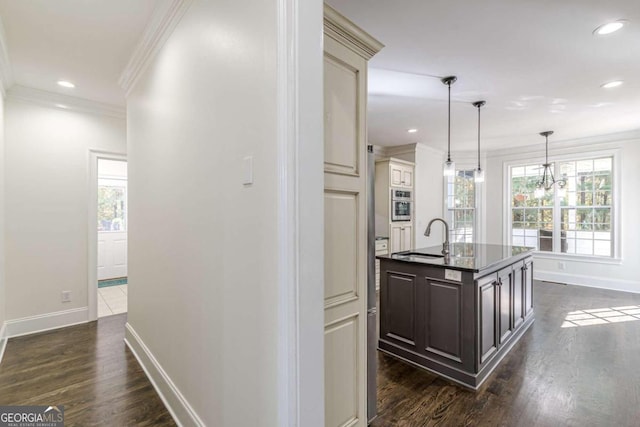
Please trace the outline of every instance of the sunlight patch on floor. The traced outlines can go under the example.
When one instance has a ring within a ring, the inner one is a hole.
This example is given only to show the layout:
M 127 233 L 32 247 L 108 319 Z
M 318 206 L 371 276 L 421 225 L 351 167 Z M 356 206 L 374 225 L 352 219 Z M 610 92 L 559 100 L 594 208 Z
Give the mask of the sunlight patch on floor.
M 580 310 L 569 312 L 566 317 L 561 327 L 566 328 L 581 326 L 597 325 L 602 324 L 616 323 L 640 320 L 640 306 L 624 306 L 620 307 L 616 307 L 593 309 Z

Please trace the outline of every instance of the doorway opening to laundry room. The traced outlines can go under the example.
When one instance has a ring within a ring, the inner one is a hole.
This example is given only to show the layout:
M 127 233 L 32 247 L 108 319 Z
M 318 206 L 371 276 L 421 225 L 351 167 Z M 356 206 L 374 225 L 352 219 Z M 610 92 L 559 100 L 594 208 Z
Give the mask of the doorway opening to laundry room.
M 97 261 L 96 265 L 97 291 L 97 317 L 103 317 L 127 312 L 128 281 L 127 262 L 128 203 L 127 180 L 127 164 L 125 160 L 119 160 L 104 158 L 98 158 L 97 165 L 97 205 L 96 209 L 97 231 Z

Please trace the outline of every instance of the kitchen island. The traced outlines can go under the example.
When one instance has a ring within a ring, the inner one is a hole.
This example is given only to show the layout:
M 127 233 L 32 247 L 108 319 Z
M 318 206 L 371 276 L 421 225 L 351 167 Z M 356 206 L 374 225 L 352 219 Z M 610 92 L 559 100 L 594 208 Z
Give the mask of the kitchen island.
M 450 254 L 442 255 L 442 247 L 433 247 L 379 256 L 381 289 L 380 298 L 380 338 L 378 344 L 380 350 L 395 357 L 448 378 L 469 388 L 477 389 L 534 321 L 533 292 L 533 268 L 531 248 L 512 246 L 457 243 L 449 245 Z

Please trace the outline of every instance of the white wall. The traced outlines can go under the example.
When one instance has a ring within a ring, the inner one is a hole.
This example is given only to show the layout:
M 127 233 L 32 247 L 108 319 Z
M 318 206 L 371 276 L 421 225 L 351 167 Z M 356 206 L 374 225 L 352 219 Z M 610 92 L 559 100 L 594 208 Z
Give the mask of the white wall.
M 391 157 L 416 163 L 415 164 L 414 195 L 414 248 L 420 248 L 443 245 L 444 227 L 440 224 L 434 226 L 429 237 L 423 235 L 430 220 L 434 218 L 444 218 L 444 179 L 442 171 L 445 153 L 420 143 L 400 146 L 386 147 L 377 147 L 379 157 Z
M 443 153 L 422 144 L 416 144 L 415 157 L 415 188 L 414 192 L 415 204 L 415 247 L 419 248 L 442 245 L 444 233 L 444 226 L 440 223 L 434 224 L 429 238 L 423 235 L 430 220 L 434 218 L 444 218 L 444 179 L 442 169 L 445 158 Z
M 127 179 L 127 165 L 126 161 L 120 161 L 105 159 L 98 159 L 98 178 L 114 178 Z
M 254 0 L 239 5 L 232 1 L 195 1 L 136 84 L 128 99 L 129 184 L 130 196 L 128 328 L 137 335 L 193 411 L 208 426 L 278 426 L 278 253 L 276 83 L 276 3 Z M 242 158 L 253 155 L 254 184 L 242 186 Z
M 5 128 L 4 123 L 5 119 L 4 108 L 4 96 L 0 93 L 0 358 L 2 357 L 4 324 L 6 318 L 6 314 L 5 263 L 5 173 L 6 169 L 5 158 Z
M 601 263 L 594 259 L 588 260 L 573 260 L 566 255 L 560 259 L 546 254 L 536 257 L 534 270 L 536 278 L 573 284 L 592 286 L 636 292 L 640 292 L 640 246 L 637 241 L 640 236 L 640 198 L 637 193 L 640 186 L 640 174 L 636 173 L 640 159 L 640 137 L 632 135 L 614 135 L 607 137 L 593 138 L 550 145 L 549 156 L 560 155 L 573 155 L 577 157 L 593 152 L 604 150 L 619 150 L 620 162 L 620 181 L 615 183 L 620 191 L 621 212 L 621 221 L 618 225 L 619 235 L 621 242 L 621 260 L 613 263 Z M 503 226 L 509 202 L 504 200 L 504 162 L 530 159 L 534 162 L 544 158 L 544 146 L 518 148 L 518 152 L 497 152 L 489 155 L 486 171 L 487 199 L 487 235 L 488 243 L 504 244 Z M 561 260 L 567 266 L 563 271 L 558 267 Z
M 45 107 L 8 98 L 5 106 L 6 252 L 6 318 L 12 320 L 87 306 L 88 242 L 88 212 L 89 190 L 88 183 L 89 149 L 124 153 L 126 149 L 126 130 L 124 120 Z M 61 293 L 64 289 L 72 292 L 72 302 L 61 303 Z

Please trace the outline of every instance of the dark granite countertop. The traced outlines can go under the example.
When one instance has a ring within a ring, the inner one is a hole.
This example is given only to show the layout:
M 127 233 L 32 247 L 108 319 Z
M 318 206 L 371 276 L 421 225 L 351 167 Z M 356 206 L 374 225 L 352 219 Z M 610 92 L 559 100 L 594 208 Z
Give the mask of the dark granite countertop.
M 382 259 L 389 259 L 403 262 L 423 264 L 451 269 L 464 271 L 479 272 L 500 264 L 509 259 L 516 261 L 514 258 L 524 258 L 534 249 L 527 247 L 484 244 L 458 243 L 450 244 L 450 253 L 448 263 L 442 255 L 442 246 L 436 246 L 395 253 L 387 255 L 380 255 L 375 258 Z

